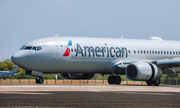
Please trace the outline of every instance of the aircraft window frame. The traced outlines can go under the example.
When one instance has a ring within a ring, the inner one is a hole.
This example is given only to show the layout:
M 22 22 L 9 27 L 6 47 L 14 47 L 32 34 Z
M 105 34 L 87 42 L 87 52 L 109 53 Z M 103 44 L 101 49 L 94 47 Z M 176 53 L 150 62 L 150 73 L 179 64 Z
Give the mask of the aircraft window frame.
M 24 44 L 20 49 L 21 50 L 23 50 L 25 46 Z
M 130 50 L 128 50 L 128 51 L 130 55 Z
M 172 52 L 170 50 L 170 55 L 172 55 Z
M 164 54 L 166 54 L 166 51 L 164 51 Z
M 32 50 L 37 51 L 37 47 L 32 47 Z M 35 48 L 35 49 L 34 50 L 34 48 Z
M 37 49 L 35 50 L 39 51 L 43 49 L 42 48 L 41 46 L 37 46 Z

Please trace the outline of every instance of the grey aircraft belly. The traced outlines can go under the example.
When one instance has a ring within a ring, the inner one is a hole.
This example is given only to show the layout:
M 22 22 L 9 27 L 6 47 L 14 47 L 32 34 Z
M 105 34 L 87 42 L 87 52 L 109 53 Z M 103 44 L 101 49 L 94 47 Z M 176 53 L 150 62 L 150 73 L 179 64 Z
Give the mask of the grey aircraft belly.
M 31 75 L 37 76 L 36 83 L 43 83 L 42 75 L 48 73 L 61 73 L 64 78 L 75 79 L 89 79 L 93 77 L 95 73 L 106 74 L 111 74 L 108 79 L 109 84 L 121 84 L 121 79 L 118 75 L 125 74 L 129 79 L 134 80 L 147 81 L 147 85 L 159 85 L 162 74 L 167 73 L 180 73 L 179 65 L 180 67 L 180 42 L 176 41 L 164 41 L 158 37 L 150 37 L 149 40 L 122 39 L 108 38 L 94 38 L 72 37 L 52 37 L 50 38 L 46 38 L 40 39 L 30 42 L 25 45 L 16 53 L 11 57 L 11 60 L 20 67 L 26 70 L 26 74 Z

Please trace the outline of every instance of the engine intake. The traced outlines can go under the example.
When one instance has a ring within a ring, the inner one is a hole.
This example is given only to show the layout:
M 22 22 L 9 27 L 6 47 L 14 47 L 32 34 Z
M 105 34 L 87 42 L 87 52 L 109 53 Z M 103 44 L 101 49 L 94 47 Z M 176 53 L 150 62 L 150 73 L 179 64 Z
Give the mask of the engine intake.
M 128 79 L 133 80 L 146 81 L 151 80 L 149 81 L 154 81 L 161 78 L 162 74 L 162 72 L 161 68 L 160 68 L 154 64 L 151 64 L 143 62 L 135 62 L 137 63 L 133 63 L 129 65 L 128 65 L 125 72 Z

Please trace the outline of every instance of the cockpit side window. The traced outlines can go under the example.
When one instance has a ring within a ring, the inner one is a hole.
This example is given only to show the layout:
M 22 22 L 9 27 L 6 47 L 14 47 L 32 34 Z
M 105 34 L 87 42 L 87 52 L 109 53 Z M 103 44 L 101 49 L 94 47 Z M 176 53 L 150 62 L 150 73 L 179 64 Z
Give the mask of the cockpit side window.
M 37 51 L 37 47 L 33 47 L 32 50 Z
M 42 50 L 42 47 L 38 46 L 40 47 L 37 47 L 37 51 Z
M 21 50 L 23 50 L 25 46 L 24 44 L 20 49 Z

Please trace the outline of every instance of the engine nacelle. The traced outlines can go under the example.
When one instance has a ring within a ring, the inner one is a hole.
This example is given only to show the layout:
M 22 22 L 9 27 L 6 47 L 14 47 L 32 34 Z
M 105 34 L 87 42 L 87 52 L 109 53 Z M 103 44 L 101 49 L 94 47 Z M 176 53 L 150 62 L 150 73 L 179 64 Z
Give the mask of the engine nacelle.
M 133 80 L 146 81 L 150 80 L 148 81 L 154 81 L 161 78 L 162 74 L 162 69 L 155 65 L 156 64 L 151 64 L 143 62 L 137 62 L 135 63 L 129 64 L 127 67 L 125 72 L 128 79 Z
M 60 74 L 64 77 L 62 78 L 71 79 L 90 79 L 94 77 L 95 73 L 87 73 L 89 74 L 83 73 L 68 73 L 66 74 Z

